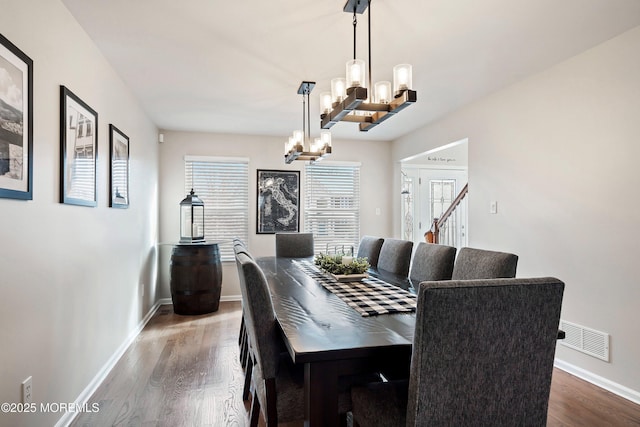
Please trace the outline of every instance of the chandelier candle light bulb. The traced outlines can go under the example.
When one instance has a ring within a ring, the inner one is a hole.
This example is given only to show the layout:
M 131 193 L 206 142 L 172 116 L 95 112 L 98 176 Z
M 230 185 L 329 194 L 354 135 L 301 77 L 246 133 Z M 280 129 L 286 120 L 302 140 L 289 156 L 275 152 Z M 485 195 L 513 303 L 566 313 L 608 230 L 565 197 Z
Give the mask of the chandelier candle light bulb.
M 332 145 L 331 139 L 331 135 L 330 131 L 320 131 L 321 145 L 322 147 L 326 148 L 330 148 Z
M 378 103 L 384 104 L 388 104 L 391 100 L 391 83 L 387 81 L 376 82 L 374 86 L 375 88 L 375 98 Z
M 393 67 L 394 83 L 394 91 L 397 97 L 404 91 L 411 89 L 412 85 L 412 66 L 408 64 L 400 64 Z
M 340 78 L 335 78 L 331 80 L 331 91 L 333 103 L 337 104 L 343 101 L 346 97 L 346 79 L 339 77 Z
M 332 93 L 330 92 L 324 92 L 320 94 L 320 108 L 321 114 L 326 114 L 330 112 L 332 108 Z
M 366 87 L 366 69 L 364 61 L 359 59 L 354 59 L 346 62 L 346 83 L 348 88 L 359 87 Z

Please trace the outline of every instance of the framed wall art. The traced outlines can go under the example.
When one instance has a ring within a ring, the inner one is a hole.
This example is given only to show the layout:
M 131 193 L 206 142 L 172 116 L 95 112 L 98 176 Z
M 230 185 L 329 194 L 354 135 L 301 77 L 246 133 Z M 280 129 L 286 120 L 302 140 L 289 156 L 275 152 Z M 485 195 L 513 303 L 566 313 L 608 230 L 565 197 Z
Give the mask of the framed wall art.
M 0 33 L 0 197 L 27 200 L 32 200 L 33 194 L 33 61 Z
M 61 168 L 60 173 L 61 203 L 93 207 L 97 206 L 96 193 L 96 168 L 98 144 L 97 130 L 98 126 L 98 114 L 65 86 L 61 86 L 61 121 L 60 125 L 61 133 Z
M 110 154 L 110 185 L 109 183 L 110 199 L 109 206 L 115 208 L 128 208 L 129 204 L 129 138 L 114 125 L 110 123 L 109 128 Z
M 258 169 L 257 174 L 257 234 L 272 234 L 278 232 L 299 232 L 299 208 L 300 194 L 299 189 L 300 171 L 262 170 Z

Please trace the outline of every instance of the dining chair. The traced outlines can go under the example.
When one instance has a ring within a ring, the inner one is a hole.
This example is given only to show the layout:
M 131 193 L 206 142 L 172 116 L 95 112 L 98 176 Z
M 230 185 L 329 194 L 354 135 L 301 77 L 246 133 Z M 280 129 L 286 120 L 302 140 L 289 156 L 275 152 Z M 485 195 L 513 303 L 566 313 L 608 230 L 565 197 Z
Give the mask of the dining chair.
M 251 256 L 244 242 L 238 238 L 234 238 L 233 241 L 233 245 L 234 251 L 237 255 L 238 252 L 243 252 L 250 256 Z
M 254 427 L 258 425 L 259 416 L 261 411 L 268 426 L 276 426 L 280 423 L 304 420 L 304 366 L 293 364 L 287 352 L 281 351 L 284 347 L 273 309 L 273 304 L 266 277 L 255 261 L 244 254 L 238 254 L 237 261 L 242 273 L 240 277 L 240 284 L 247 310 L 246 327 L 252 346 L 254 361 L 252 376 L 254 390 L 250 415 L 250 425 Z M 346 388 L 338 399 L 340 412 L 345 413 L 351 409 L 350 396 Z
M 409 270 L 413 245 L 413 242 L 399 239 L 385 238 L 381 248 L 377 265 L 377 269 L 386 272 L 401 276 L 407 277 Z
M 464 247 L 458 253 L 454 266 L 452 276 L 453 280 L 489 279 L 492 278 L 515 278 L 518 259 L 517 255 L 509 253 L 492 251 L 480 249 Z
M 275 233 L 276 251 L 276 257 L 308 257 L 313 256 L 315 252 L 314 247 L 314 239 L 312 233 Z
M 409 278 L 416 285 L 423 281 L 429 281 L 450 280 L 452 276 L 456 252 L 456 248 L 450 246 L 420 242 L 415 249 L 410 267 Z
M 363 236 L 359 243 L 358 248 L 357 257 L 360 258 L 366 257 L 371 267 L 377 268 L 380 252 L 384 239 L 382 238 L 371 236 Z
M 243 241 L 238 238 L 233 238 L 233 245 L 234 253 L 236 256 L 240 253 L 244 253 L 250 257 L 253 258 L 249 252 L 246 246 Z M 243 315 L 241 322 L 240 332 L 239 337 L 239 344 L 246 338 L 246 334 L 244 330 L 244 317 Z M 240 275 L 240 271 L 238 270 L 238 271 Z M 241 354 L 242 357 L 242 351 Z
M 550 388 L 564 286 L 560 279 L 548 278 L 519 278 L 455 281 L 421 282 L 419 289 L 409 380 L 373 384 L 352 389 L 353 414 L 354 426 L 487 426 L 546 425 Z
M 243 303 L 240 329 L 238 343 L 240 351 L 239 354 L 239 360 L 245 374 L 245 378 L 242 396 L 244 401 L 247 401 L 249 397 L 253 365 L 254 365 L 250 341 L 246 327 L 246 319 L 247 313 L 245 308 L 246 294 L 245 289 L 241 286 L 242 299 Z M 239 259 L 239 255 L 241 254 L 251 259 L 253 259 L 242 242 L 236 242 L 234 239 L 234 250 L 239 279 L 242 282 L 243 271 Z

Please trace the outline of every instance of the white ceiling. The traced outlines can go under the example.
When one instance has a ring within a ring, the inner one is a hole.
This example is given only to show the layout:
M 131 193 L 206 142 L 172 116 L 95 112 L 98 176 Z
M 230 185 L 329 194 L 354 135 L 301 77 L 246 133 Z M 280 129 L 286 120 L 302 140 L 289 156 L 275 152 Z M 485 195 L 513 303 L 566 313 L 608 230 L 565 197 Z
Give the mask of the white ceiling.
M 148 115 L 160 129 L 287 136 L 302 125 L 302 98 L 296 92 L 302 80 L 317 81 L 311 96 L 311 129 L 314 134 L 319 131 L 318 99 L 319 93 L 330 89 L 330 78 L 344 75 L 345 63 L 352 55 L 353 38 L 352 15 L 342 11 L 345 0 L 275 0 L 271 1 L 165 0 L 62 0 L 140 101 Z M 411 63 L 413 67 L 413 85 L 418 94 L 418 102 L 398 115 L 366 133 L 358 132 L 354 123 L 340 123 L 331 128 L 334 138 L 392 140 L 424 125 L 472 101 L 577 54 L 640 24 L 640 0 L 377 0 L 371 2 L 373 80 L 392 80 L 392 67 L 399 63 Z M 367 60 L 366 15 L 358 15 L 358 57 Z

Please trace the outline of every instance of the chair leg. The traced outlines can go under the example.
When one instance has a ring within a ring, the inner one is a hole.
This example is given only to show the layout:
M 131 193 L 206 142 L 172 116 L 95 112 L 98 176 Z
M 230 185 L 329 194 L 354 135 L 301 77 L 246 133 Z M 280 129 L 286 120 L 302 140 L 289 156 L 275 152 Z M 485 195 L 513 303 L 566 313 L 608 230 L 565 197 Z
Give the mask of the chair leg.
M 248 336 L 246 333 L 245 336 L 240 348 L 240 362 L 244 369 L 245 365 L 246 367 L 248 356 L 249 358 L 249 349 Z
M 244 322 L 244 315 L 242 319 L 239 337 L 239 342 L 240 352 L 239 356 L 241 365 L 244 367 L 246 364 L 247 351 L 248 343 L 248 337 L 246 329 Z
M 265 380 L 266 402 L 266 422 L 268 427 L 277 427 L 278 423 L 277 405 L 276 398 L 276 389 L 275 378 L 270 378 Z
M 351 425 L 349 422 L 349 414 L 347 413 L 341 413 L 339 416 L 339 426 L 342 427 L 350 427 Z
M 245 328 L 244 313 L 244 309 L 241 318 L 241 323 L 239 333 L 238 342 L 239 346 L 244 338 L 245 332 L 246 334 Z
M 245 380 L 243 390 L 243 401 L 247 401 L 249 397 L 252 379 L 252 375 L 253 361 L 252 357 L 248 357 L 247 360 L 247 364 L 245 372 Z
M 260 405 L 257 394 L 257 390 L 256 392 L 255 390 L 252 399 L 252 404 L 250 414 L 250 427 L 257 427 L 258 425 L 259 418 L 260 412 Z

